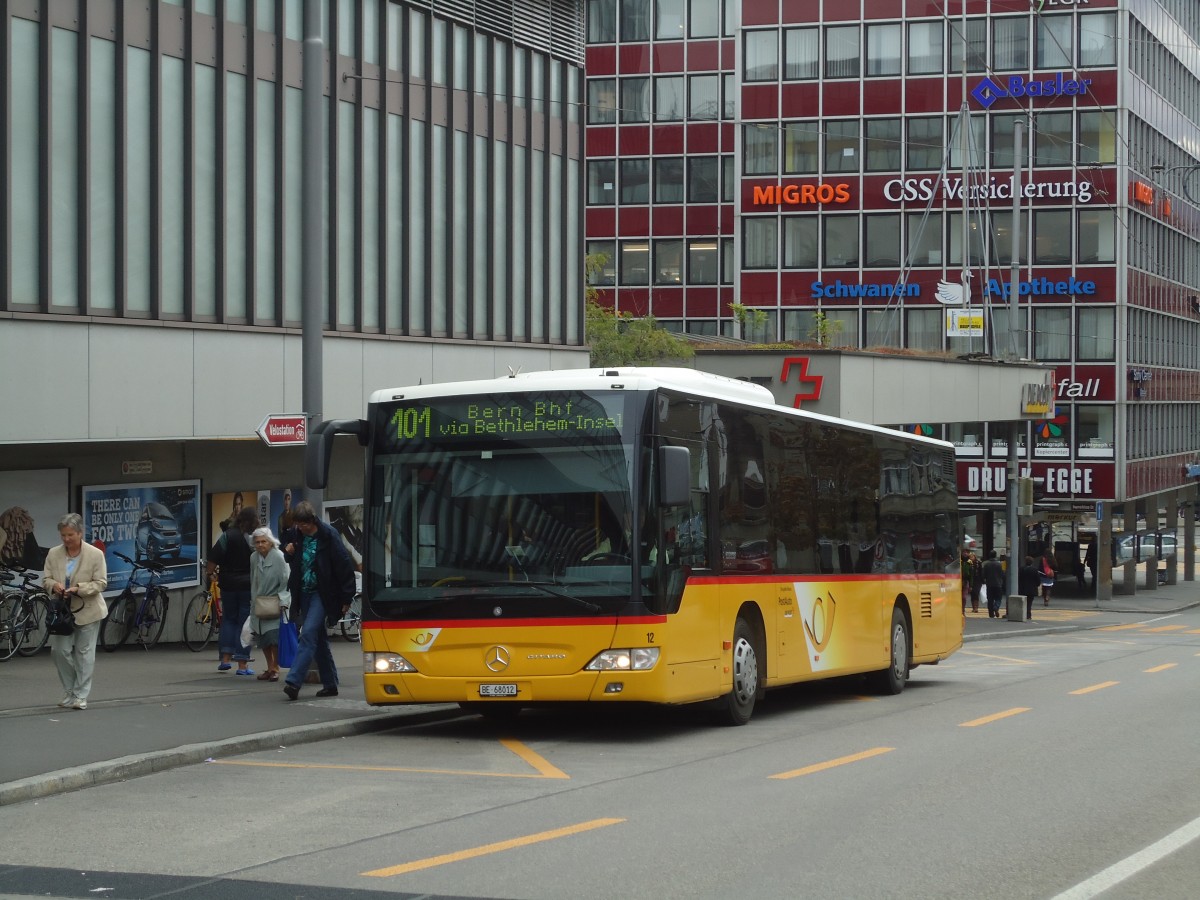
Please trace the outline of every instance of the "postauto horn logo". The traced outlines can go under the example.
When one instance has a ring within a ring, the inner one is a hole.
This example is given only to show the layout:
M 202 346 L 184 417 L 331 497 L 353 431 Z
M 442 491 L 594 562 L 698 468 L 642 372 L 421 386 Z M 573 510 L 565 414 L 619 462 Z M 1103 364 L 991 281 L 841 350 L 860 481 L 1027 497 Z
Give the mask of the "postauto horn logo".
M 1000 99 L 1006 98 L 1080 96 L 1087 94 L 1092 79 L 1074 79 L 1067 77 L 1067 73 L 1059 72 L 1052 77 L 1040 80 L 1028 79 L 1020 75 L 1014 75 L 1004 80 L 998 81 L 990 77 L 985 77 L 971 90 L 971 95 L 984 109 L 988 109 Z

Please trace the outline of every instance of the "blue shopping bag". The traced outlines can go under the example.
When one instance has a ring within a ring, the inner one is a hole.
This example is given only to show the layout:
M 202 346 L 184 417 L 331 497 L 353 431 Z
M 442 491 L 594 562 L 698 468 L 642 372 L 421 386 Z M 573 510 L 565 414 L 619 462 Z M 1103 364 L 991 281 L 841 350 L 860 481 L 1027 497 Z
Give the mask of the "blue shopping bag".
M 285 618 L 281 620 L 279 632 L 278 663 L 282 668 L 291 668 L 294 661 L 298 645 L 298 626 L 289 619 Z

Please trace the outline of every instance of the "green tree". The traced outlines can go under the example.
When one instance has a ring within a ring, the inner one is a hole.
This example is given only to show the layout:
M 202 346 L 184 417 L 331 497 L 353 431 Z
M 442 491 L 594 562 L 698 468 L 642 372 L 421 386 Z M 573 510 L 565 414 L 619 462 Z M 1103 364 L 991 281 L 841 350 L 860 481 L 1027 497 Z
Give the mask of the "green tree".
M 591 364 L 596 367 L 650 364 L 667 360 L 689 359 L 695 354 L 689 343 L 660 327 L 653 316 L 636 318 L 627 313 L 618 313 L 598 303 L 599 292 L 593 284 L 594 277 L 608 261 L 606 254 L 589 254 L 585 261 L 586 276 L 585 298 L 585 335 L 591 350 L 590 357 Z

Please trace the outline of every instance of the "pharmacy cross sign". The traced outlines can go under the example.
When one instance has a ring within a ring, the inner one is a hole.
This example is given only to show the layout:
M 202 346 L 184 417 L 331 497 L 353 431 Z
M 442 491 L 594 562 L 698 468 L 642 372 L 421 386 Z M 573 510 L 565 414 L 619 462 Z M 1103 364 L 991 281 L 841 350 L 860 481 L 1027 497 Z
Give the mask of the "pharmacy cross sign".
M 266 445 L 274 447 L 287 446 L 301 446 L 306 445 L 307 415 L 302 414 L 278 414 L 268 415 L 259 426 L 256 433 Z

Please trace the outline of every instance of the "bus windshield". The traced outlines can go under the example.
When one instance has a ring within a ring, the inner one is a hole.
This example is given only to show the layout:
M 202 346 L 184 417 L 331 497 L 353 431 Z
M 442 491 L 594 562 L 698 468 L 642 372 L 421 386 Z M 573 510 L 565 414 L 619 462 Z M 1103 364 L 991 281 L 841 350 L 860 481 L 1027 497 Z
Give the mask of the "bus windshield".
M 367 508 L 370 524 L 364 576 L 366 592 L 374 615 L 383 618 L 434 616 L 574 616 L 616 611 L 637 598 L 652 561 L 638 552 L 633 527 L 646 519 L 637 509 L 639 460 L 638 426 L 645 397 L 620 391 L 572 392 L 534 391 L 522 394 L 456 396 L 379 404 L 372 410 L 375 440 Z

